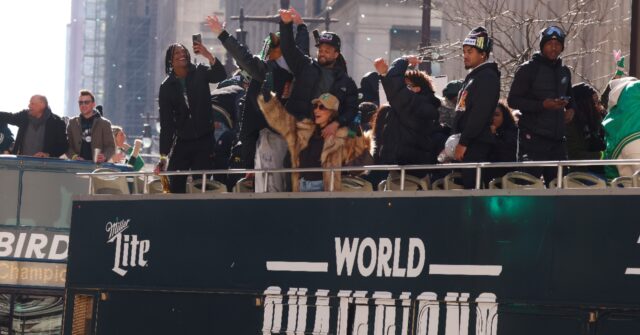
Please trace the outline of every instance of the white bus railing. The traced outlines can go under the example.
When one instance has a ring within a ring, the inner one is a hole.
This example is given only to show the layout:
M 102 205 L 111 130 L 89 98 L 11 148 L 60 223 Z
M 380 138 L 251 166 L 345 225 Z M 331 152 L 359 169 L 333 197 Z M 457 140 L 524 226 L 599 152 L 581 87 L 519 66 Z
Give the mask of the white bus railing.
M 497 163 L 482 162 L 476 163 L 454 163 L 431 165 L 382 165 L 321 168 L 291 168 L 269 169 L 245 169 L 211 170 L 173 171 L 161 172 L 157 176 L 176 176 L 201 175 L 203 181 L 209 176 L 217 175 L 240 174 L 244 175 L 251 174 L 263 174 L 265 179 L 263 192 L 266 192 L 269 175 L 276 173 L 305 172 L 324 172 L 329 171 L 331 175 L 329 189 L 330 193 L 335 190 L 334 179 L 335 173 L 354 171 L 400 171 L 400 191 L 405 190 L 406 171 L 421 170 L 439 170 L 476 169 L 476 178 L 475 189 L 481 189 L 482 169 L 501 168 L 513 168 L 525 170 L 536 167 L 557 167 L 557 188 L 562 188 L 563 172 L 563 167 L 576 166 L 615 166 L 635 164 L 640 164 L 640 159 L 620 159 L 618 160 L 576 160 L 554 161 L 540 161 Z M 95 177 L 143 177 L 145 188 L 149 181 L 149 178 L 154 176 L 154 172 L 98 172 L 96 173 L 77 173 L 77 175 L 91 180 Z M 206 192 L 206 183 L 203 182 L 201 191 Z M 135 192 L 138 193 L 137 183 L 134 183 Z M 90 181 L 90 194 L 94 193 Z

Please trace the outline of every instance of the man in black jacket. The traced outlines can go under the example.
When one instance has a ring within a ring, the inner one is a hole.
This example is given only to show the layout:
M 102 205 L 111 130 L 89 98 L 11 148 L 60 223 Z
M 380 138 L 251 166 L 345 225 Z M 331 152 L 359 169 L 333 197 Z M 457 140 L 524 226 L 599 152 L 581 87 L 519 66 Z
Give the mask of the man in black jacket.
M 6 123 L 1 123 L 0 121 L 0 154 L 6 154 L 10 153 L 10 150 L 14 142 L 14 139 L 13 135 L 11 131 L 8 127 Z
M 355 82 L 347 74 L 346 62 L 340 53 L 341 41 L 337 34 L 330 32 L 323 32 L 316 42 L 317 52 L 317 58 L 311 58 L 307 56 L 295 45 L 292 26 L 296 13 L 290 10 L 280 10 L 280 32 L 282 53 L 296 81 L 290 97 L 285 106 L 287 111 L 299 120 L 312 117 L 313 107 L 310 102 L 324 93 L 329 93 L 338 98 L 340 107 L 338 119 L 324 128 L 321 135 L 326 138 L 334 135 L 339 126 L 351 126 L 352 122 L 358 111 L 358 91 Z
M 439 117 L 438 107 L 440 106 L 440 100 L 436 97 L 431 83 L 427 75 L 423 71 L 412 70 L 406 71 L 409 65 L 415 66 L 420 63 L 416 56 L 405 56 L 394 61 L 390 68 L 383 58 L 377 58 L 374 64 L 381 78 L 382 83 L 391 108 L 382 118 L 378 118 L 376 122 L 383 122 L 385 125 L 380 138 L 384 140 L 378 144 L 381 164 L 417 165 L 424 164 L 436 164 L 436 154 L 433 142 L 431 138 L 433 132 L 436 128 Z M 416 171 L 410 172 L 422 178 L 427 173 Z
M 156 171 L 166 167 L 167 157 L 171 151 L 168 170 L 203 170 L 212 169 L 214 164 L 214 122 L 209 83 L 216 83 L 226 79 L 226 73 L 223 66 L 208 50 L 203 44 L 194 41 L 194 52 L 200 54 L 208 59 L 210 66 L 202 64 L 195 65 L 191 63 L 190 53 L 182 44 L 173 44 L 167 50 L 165 60 L 165 70 L 167 77 L 160 86 L 159 95 L 159 109 L 161 129 L 160 134 L 160 149 L 161 159 Z M 186 189 L 186 176 L 175 176 L 170 179 L 170 188 L 172 193 L 184 193 Z
M 283 138 L 269 127 L 257 104 L 257 97 L 265 79 L 271 80 L 269 84 L 276 93 L 276 97 L 284 104 L 287 102 L 291 89 L 293 77 L 280 49 L 280 37 L 271 32 L 265 41 L 261 55 L 253 55 L 246 46 L 242 45 L 224 29 L 216 16 L 208 16 L 207 21 L 210 28 L 240 68 L 248 73 L 252 78 L 247 91 L 241 123 L 239 138 L 242 144 L 242 157 L 243 167 L 249 169 L 261 169 L 266 168 L 275 169 L 284 167 L 284 162 L 287 151 L 287 145 Z M 308 54 L 309 44 L 309 38 L 306 26 L 299 15 L 295 15 L 297 28 L 296 44 L 304 53 Z M 279 192 L 286 191 L 288 179 L 284 174 L 270 174 L 266 191 L 273 192 Z M 255 178 L 255 192 L 262 192 L 264 188 L 264 177 L 258 174 Z
M 510 107 L 520 110 L 522 114 L 519 121 L 520 133 L 520 159 L 524 161 L 539 160 L 563 160 L 567 159 L 565 131 L 565 118 L 570 119 L 573 114 L 573 101 L 571 101 L 571 72 L 562 62 L 560 55 L 564 48 L 564 43 L 566 36 L 563 30 L 554 25 L 540 31 L 540 46 L 541 52 L 534 54 L 531 60 L 522 64 L 517 70 L 509 93 L 508 100 Z M 553 167 L 548 168 L 535 168 L 528 171 L 537 176 L 544 175 L 545 183 L 549 183 L 555 177 L 557 170 Z
M 492 48 L 492 41 L 484 27 L 477 27 L 470 32 L 463 43 L 463 54 L 465 69 L 470 70 L 464 81 L 460 91 L 456 111 L 455 128 L 457 133 L 461 133 L 460 140 L 455 150 L 455 159 L 464 162 L 485 162 L 489 160 L 489 154 L 494 137 L 490 129 L 494 112 L 498 103 L 500 92 L 500 73 L 495 62 L 489 60 L 490 53 Z M 463 169 L 462 173 L 464 188 L 469 189 L 475 188 L 476 182 L 476 169 Z
M 66 132 L 66 124 L 62 119 L 51 111 L 46 97 L 41 95 L 35 95 L 30 98 L 29 108 L 17 113 L 0 112 L 0 124 L 3 123 L 11 124 L 19 127 L 18 132 L 14 146 L 13 154 L 38 157 L 53 157 L 58 158 L 68 150 L 68 142 Z

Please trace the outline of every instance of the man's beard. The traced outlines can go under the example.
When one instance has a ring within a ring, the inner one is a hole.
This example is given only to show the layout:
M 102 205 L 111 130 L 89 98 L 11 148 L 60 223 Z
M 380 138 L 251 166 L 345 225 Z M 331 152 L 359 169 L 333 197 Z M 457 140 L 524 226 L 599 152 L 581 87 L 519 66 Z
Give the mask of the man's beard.
M 336 59 L 330 60 L 327 59 L 327 58 L 321 57 L 323 58 L 319 58 L 318 61 L 319 64 L 324 67 L 328 67 L 332 66 L 336 63 Z

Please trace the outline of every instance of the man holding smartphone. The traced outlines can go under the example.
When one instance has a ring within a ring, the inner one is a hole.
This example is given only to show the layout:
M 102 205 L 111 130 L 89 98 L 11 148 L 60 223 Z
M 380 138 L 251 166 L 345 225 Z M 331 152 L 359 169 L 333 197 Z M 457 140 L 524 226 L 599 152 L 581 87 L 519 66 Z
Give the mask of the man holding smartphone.
M 564 43 L 566 35 L 562 29 L 556 26 L 549 26 L 540 32 L 540 52 L 533 55 L 532 60 L 524 63 L 520 66 L 515 75 L 508 98 L 509 107 L 520 110 L 522 114 L 519 121 L 520 133 L 519 139 L 520 143 L 519 158 L 523 161 L 567 160 L 565 129 L 565 124 L 572 119 L 574 112 L 572 97 L 571 73 L 568 67 L 562 64 L 560 55 L 564 49 Z M 544 175 L 546 185 L 557 175 L 556 167 L 549 168 L 534 168 L 528 171 L 536 176 Z
M 203 56 L 209 61 L 209 65 L 191 63 L 190 53 L 184 45 L 176 43 L 169 46 L 165 58 L 165 71 L 167 76 L 161 85 L 159 93 L 160 135 L 160 150 L 161 158 L 155 172 L 165 169 L 173 171 L 178 170 L 204 170 L 213 169 L 214 163 L 214 124 L 209 83 L 217 83 L 225 79 L 227 75 L 223 66 L 202 43 L 198 35 L 194 35 L 193 48 L 195 53 Z M 170 189 L 172 193 L 186 193 L 186 176 L 172 176 L 170 180 Z

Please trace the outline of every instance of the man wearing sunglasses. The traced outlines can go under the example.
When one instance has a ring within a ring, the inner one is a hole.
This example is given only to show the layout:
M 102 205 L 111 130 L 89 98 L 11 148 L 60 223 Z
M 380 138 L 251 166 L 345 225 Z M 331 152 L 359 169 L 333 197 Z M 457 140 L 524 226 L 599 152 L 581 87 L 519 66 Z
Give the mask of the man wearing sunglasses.
M 567 160 L 565 129 L 565 123 L 571 119 L 573 112 L 571 73 L 568 67 L 563 65 L 560 55 L 563 51 L 566 35 L 562 29 L 556 26 L 550 26 L 540 31 L 540 52 L 534 54 L 531 60 L 521 65 L 515 75 L 508 98 L 509 107 L 520 110 L 522 114 L 519 121 L 520 133 L 520 148 L 519 157 L 522 161 Z M 549 183 L 555 176 L 557 172 L 555 167 L 547 168 L 534 168 L 528 171 L 536 176 L 544 175 L 545 183 Z
M 80 115 L 70 119 L 67 128 L 69 143 L 69 148 L 67 155 L 70 159 L 95 161 L 97 163 L 103 163 L 113 156 L 115 152 L 115 143 L 111 126 L 111 122 L 107 119 L 101 116 L 95 108 L 96 106 L 94 95 L 89 90 L 81 90 L 78 99 L 78 103 L 80 111 Z
M 34 95 L 31 98 L 27 109 L 17 113 L 0 112 L 0 123 L 6 123 L 19 127 L 12 153 L 16 155 L 30 156 L 44 158 L 49 157 L 53 157 L 57 158 L 66 152 L 68 144 L 64 121 L 57 115 L 52 112 L 48 104 L 47 98 L 42 95 Z

